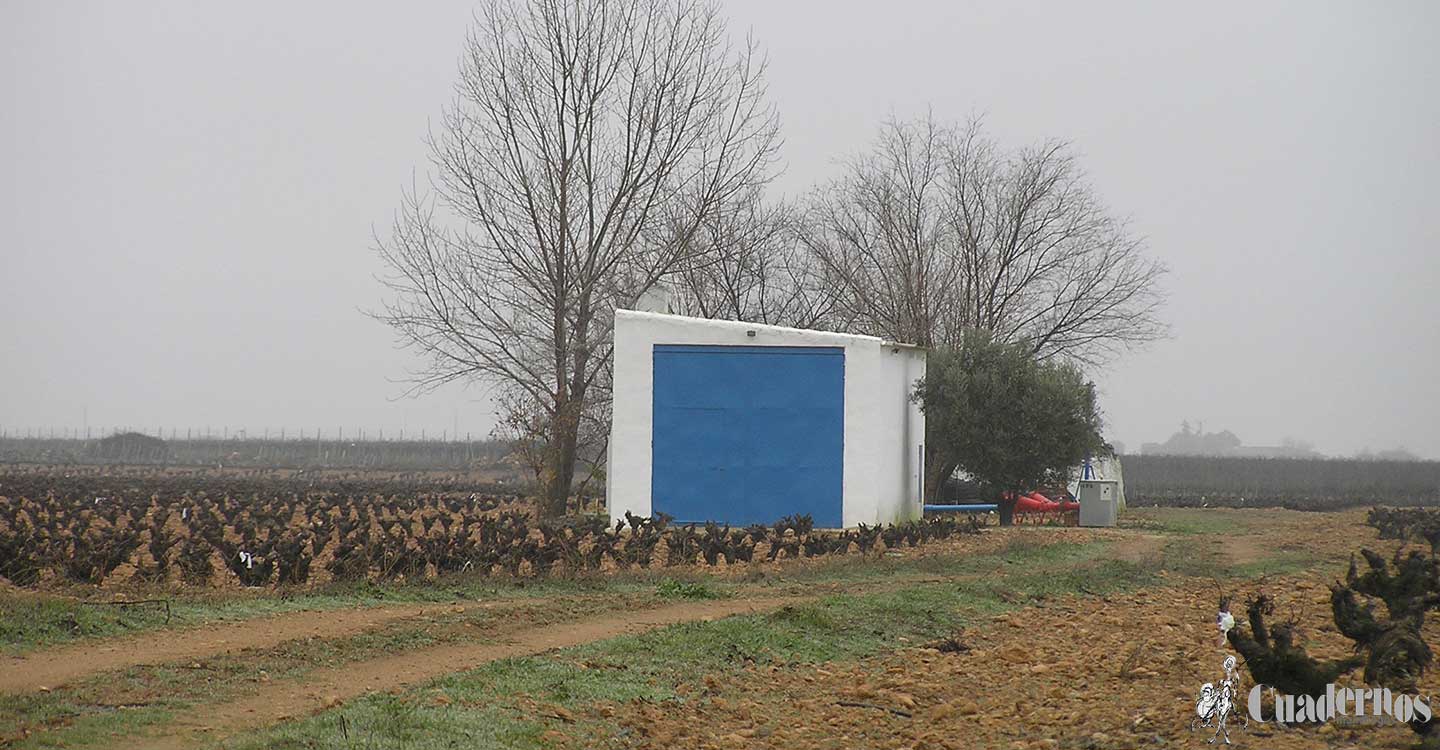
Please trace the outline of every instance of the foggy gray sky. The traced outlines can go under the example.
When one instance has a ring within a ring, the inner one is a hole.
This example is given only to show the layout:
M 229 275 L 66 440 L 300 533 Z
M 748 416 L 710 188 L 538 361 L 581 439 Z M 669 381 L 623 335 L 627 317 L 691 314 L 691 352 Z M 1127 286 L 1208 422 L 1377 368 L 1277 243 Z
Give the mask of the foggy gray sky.
M 787 171 L 775 187 L 793 195 L 835 173 L 834 160 L 867 145 L 885 117 L 984 115 L 990 132 L 1008 146 L 1053 136 L 1073 140 L 1100 194 L 1169 266 L 1171 338 L 1098 374 L 1111 437 L 1132 447 L 1168 436 L 1186 418 L 1263 446 L 1293 435 L 1330 454 L 1400 446 L 1440 459 L 1440 189 L 1440 3 L 1117 3 L 819 2 L 736 0 L 724 4 L 736 34 L 751 29 L 771 53 L 770 91 L 783 116 Z M 411 355 L 395 349 L 389 330 L 359 313 L 381 299 L 371 229 L 384 230 L 411 176 L 425 184 L 425 131 L 449 98 L 473 1 L 420 3 L 4 3 L 0 10 L 4 73 L 0 134 L 0 424 L 9 429 L 130 426 L 353 430 L 488 432 L 494 417 L 479 388 L 396 401 Z

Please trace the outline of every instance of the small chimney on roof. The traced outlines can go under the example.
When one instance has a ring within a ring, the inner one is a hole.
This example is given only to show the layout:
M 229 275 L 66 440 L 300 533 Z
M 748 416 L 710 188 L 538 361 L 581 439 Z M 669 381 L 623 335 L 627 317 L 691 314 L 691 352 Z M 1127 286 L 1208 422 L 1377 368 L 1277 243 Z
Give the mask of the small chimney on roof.
M 641 294 L 635 304 L 634 309 L 642 312 L 665 313 L 674 313 L 674 301 L 673 296 L 668 286 L 662 282 L 651 287 Z

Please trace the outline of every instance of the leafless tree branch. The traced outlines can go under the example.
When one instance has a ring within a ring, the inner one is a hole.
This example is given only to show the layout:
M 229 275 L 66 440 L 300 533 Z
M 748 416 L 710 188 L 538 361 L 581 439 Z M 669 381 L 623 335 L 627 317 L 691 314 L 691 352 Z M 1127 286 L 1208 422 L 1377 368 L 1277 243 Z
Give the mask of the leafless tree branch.
M 578 465 L 603 457 L 605 411 L 595 408 L 608 402 L 612 313 L 670 275 L 705 267 L 719 246 L 713 233 L 771 177 L 779 141 L 777 113 L 765 98 L 765 58 L 752 38 L 733 45 L 717 7 L 707 0 L 491 0 L 480 9 L 464 50 L 454 100 L 429 140 L 434 178 L 431 194 L 407 193 L 389 237 L 377 243 L 391 297 L 377 313 L 426 364 L 412 380 L 419 391 L 457 380 L 482 379 L 501 386 L 505 425 L 539 449 L 547 513 L 563 512 Z

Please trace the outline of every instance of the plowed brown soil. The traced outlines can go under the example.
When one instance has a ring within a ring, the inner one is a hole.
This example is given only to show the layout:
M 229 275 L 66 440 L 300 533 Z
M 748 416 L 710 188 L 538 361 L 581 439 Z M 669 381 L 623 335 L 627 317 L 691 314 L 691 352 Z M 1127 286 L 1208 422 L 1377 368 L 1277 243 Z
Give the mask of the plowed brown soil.
M 792 668 L 757 665 L 733 680 L 697 679 L 682 702 L 593 706 L 594 717 L 622 716 L 629 748 L 783 748 L 789 750 L 832 748 L 970 748 L 1114 750 L 1147 747 L 1207 747 L 1214 730 L 1188 728 L 1201 684 L 1221 680 L 1223 659 L 1234 652 L 1220 645 L 1214 619 L 1221 592 L 1241 602 L 1261 589 L 1276 598 L 1276 617 L 1298 617 L 1303 643 L 1315 658 L 1334 659 L 1350 653 L 1351 644 L 1329 624 L 1329 585 L 1343 570 L 1332 553 L 1327 563 L 1307 572 L 1237 582 L 1168 576 L 1161 587 L 1104 597 L 1070 597 L 998 616 L 986 625 L 953 635 L 958 651 L 916 646 L 862 661 Z M 1364 513 L 1312 514 L 1277 512 L 1234 534 L 1202 535 L 1215 551 L 1238 563 L 1250 563 L 1289 549 L 1347 551 L 1362 545 L 1389 552 L 1396 543 L 1377 541 L 1373 530 L 1361 525 Z M 1235 720 L 1229 724 L 1233 747 L 1293 750 L 1315 748 L 1378 749 L 1415 747 L 1414 734 L 1402 726 L 1287 728 Z M 1440 673 L 1432 669 L 1421 681 L 1421 694 L 1440 695 Z M 1424 628 L 1427 642 L 1440 640 L 1440 623 L 1432 618 Z M 570 739 L 570 748 L 598 746 L 605 737 Z M 1113 549 L 1122 555 L 1145 555 L 1148 551 L 1123 544 Z M 1340 684 L 1360 686 L 1359 674 L 1351 674 Z M 1242 696 L 1252 686 L 1242 665 Z
M 624 717 L 637 746 L 649 748 L 920 748 L 1115 748 L 1207 746 L 1212 731 L 1188 729 L 1200 685 L 1219 682 L 1227 649 L 1221 648 L 1213 625 L 1216 591 L 1191 579 L 1180 585 L 1097 600 L 1075 599 L 1001 616 L 991 626 L 956 636 L 969 651 L 948 654 L 929 648 L 909 648 L 881 658 L 795 670 L 760 668 L 728 684 L 708 680 L 695 686 L 696 700 L 658 706 L 639 704 L 595 709 Z M 1236 747 L 1269 748 L 1413 748 L 1415 736 L 1403 726 L 1344 728 L 1329 723 L 1318 729 L 1280 729 L 1270 722 L 1242 728 L 1238 720 L 1229 726 Z M 1265 589 L 1280 598 L 1278 610 L 1327 614 L 1329 593 L 1321 576 L 1272 578 Z M 1329 627 L 1307 633 L 1310 652 L 1321 659 L 1347 654 L 1350 643 Z M 1422 692 L 1440 695 L 1440 676 L 1432 670 L 1422 683 Z M 1427 641 L 1440 635 L 1440 625 L 1427 625 Z M 1251 586 L 1227 588 L 1243 598 Z

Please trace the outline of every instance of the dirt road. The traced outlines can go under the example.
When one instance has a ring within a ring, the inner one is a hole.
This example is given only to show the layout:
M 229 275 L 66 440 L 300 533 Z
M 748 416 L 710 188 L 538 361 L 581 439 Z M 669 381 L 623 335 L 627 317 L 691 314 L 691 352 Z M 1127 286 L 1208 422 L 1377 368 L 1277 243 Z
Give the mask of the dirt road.
M 648 610 L 605 616 L 525 630 L 499 641 L 453 644 L 312 672 L 301 680 L 272 684 L 257 694 L 242 699 L 206 706 L 203 711 L 180 718 L 151 735 L 118 740 L 114 748 L 178 750 L 217 740 L 234 733 L 309 714 L 371 692 L 403 688 L 500 659 L 535 654 L 622 635 L 639 633 L 668 625 L 770 610 L 812 597 L 780 597 L 684 602 Z
M 460 605 L 431 604 L 388 606 L 346 610 L 300 611 L 240 622 L 217 623 L 184 630 L 156 631 L 134 636 L 44 650 L 18 656 L 0 657 L 0 693 L 20 693 L 58 687 L 77 679 L 106 671 L 134 666 L 205 658 L 233 651 L 270 648 L 287 641 L 308 637 L 327 638 L 346 637 L 404 619 L 451 610 Z M 494 606 L 493 602 L 466 605 L 475 608 Z

